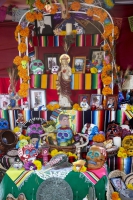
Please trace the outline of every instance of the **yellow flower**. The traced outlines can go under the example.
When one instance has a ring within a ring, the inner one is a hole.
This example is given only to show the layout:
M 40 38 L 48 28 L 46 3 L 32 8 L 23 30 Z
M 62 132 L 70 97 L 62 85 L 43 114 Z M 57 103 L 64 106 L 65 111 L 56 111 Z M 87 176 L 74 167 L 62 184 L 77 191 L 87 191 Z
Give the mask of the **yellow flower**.
M 127 188 L 133 190 L 133 184 L 127 184 Z
M 75 68 L 72 68 L 71 71 L 74 75 L 75 72 Z
M 91 68 L 90 69 L 91 73 L 98 73 L 98 72 L 97 68 L 93 67 Z
M 18 45 L 18 49 L 21 53 L 25 53 L 27 49 L 27 47 L 25 43 L 21 43 Z
M 102 91 L 102 94 L 106 96 L 107 95 L 112 94 L 112 90 L 109 86 L 105 86 Z
M 33 163 L 37 168 L 37 170 L 41 170 L 42 166 L 41 161 L 37 160 L 34 160 Z
M 102 80 L 103 84 L 106 85 L 110 85 L 110 84 L 112 81 L 112 77 L 108 76 L 106 78 L 105 76 Z

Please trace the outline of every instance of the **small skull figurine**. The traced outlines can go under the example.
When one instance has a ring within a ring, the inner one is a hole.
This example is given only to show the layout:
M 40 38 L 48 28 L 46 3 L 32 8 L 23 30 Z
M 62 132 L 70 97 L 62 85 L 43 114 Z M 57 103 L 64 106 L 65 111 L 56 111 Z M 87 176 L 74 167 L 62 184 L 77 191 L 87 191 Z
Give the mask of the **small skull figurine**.
M 57 74 L 59 70 L 59 66 L 58 65 L 54 65 L 53 67 L 52 65 L 51 73 L 56 74 Z
M 33 60 L 30 65 L 30 73 L 33 74 L 43 74 L 44 69 L 44 65 L 42 61 L 40 60 Z
M 62 127 L 58 128 L 57 133 L 57 142 L 59 146 L 67 146 L 71 144 L 72 144 L 72 140 L 73 136 L 72 129 L 68 127 L 69 128 L 65 128 Z
M 102 168 L 102 167 L 104 164 L 106 160 L 107 152 L 106 154 L 106 149 L 102 147 L 93 145 L 94 146 L 91 146 L 88 153 L 87 152 L 87 156 L 86 158 L 88 161 L 88 169 L 97 169 Z

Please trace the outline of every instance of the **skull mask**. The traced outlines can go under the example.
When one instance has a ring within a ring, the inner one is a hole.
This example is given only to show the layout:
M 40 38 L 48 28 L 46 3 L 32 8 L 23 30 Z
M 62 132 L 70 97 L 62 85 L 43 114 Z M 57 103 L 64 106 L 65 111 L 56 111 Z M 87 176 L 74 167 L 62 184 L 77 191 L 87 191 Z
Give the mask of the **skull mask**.
M 71 128 L 58 128 L 57 133 L 57 142 L 59 146 L 67 146 L 71 144 L 72 144 L 73 133 L 72 132 Z
M 90 147 L 88 154 L 87 152 L 87 156 L 86 158 L 88 161 L 88 169 L 97 169 L 101 168 L 104 164 L 106 160 L 106 154 L 107 156 L 106 151 L 103 147 L 101 147 L 93 145 L 94 146 Z
M 40 60 L 33 60 L 30 65 L 30 70 L 31 74 L 43 74 L 44 69 L 44 65 L 42 61 Z
M 56 74 L 58 73 L 59 67 L 58 65 L 54 65 L 53 67 L 52 65 L 51 73 Z
M 35 160 L 38 154 L 38 150 L 31 144 L 29 144 L 23 147 L 24 148 L 19 148 L 18 151 L 18 155 L 21 160 L 25 163 L 26 162 Z
M 33 124 L 29 126 L 28 125 L 27 131 L 27 135 L 30 136 L 30 135 L 35 133 L 41 135 L 39 134 L 43 134 L 43 130 L 40 124 Z

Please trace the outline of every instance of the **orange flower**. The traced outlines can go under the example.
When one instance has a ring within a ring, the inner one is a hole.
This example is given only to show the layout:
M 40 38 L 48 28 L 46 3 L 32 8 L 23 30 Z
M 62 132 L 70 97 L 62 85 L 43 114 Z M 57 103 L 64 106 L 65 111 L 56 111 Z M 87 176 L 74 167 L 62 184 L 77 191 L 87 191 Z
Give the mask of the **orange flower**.
M 109 76 L 108 76 L 104 78 L 103 77 L 102 81 L 104 85 L 110 85 L 112 81 L 112 78 Z
M 21 64 L 22 58 L 20 56 L 16 56 L 13 61 L 14 64 L 18 66 L 19 65 Z
M 55 4 L 52 4 L 51 11 L 51 12 L 49 13 L 54 14 L 57 12 L 58 8 L 59 7 Z
M 88 16 L 92 17 L 94 13 L 93 10 L 94 9 L 89 8 L 86 13 Z
M 114 26 L 114 39 L 117 40 L 119 36 L 119 28 L 116 26 Z
M 102 48 L 104 51 L 110 51 L 111 50 L 109 44 L 106 43 Z
M 26 52 L 27 48 L 26 44 L 24 43 L 20 43 L 18 46 L 18 50 L 22 53 Z
M 71 9 L 77 11 L 81 8 L 81 4 L 78 2 L 74 1 L 71 5 Z
M 34 22 L 35 20 L 34 11 L 33 13 L 29 12 L 28 12 L 25 17 L 26 17 L 26 20 L 30 22 Z
M 25 28 L 20 30 L 20 35 L 24 37 L 28 37 L 29 35 L 29 33 L 30 31 L 28 27 Z
M 35 3 L 35 7 L 39 9 L 39 10 L 43 10 L 45 5 L 46 4 L 43 4 L 40 0 L 36 0 Z
M 119 196 L 118 192 L 113 192 L 112 195 L 112 200 L 116 200 L 120 197 Z
M 22 29 L 21 25 L 17 25 L 16 30 L 14 31 L 20 32 Z
M 93 4 L 94 0 L 85 0 L 85 3 L 89 4 Z
M 36 20 L 42 20 L 43 18 L 43 14 L 40 12 L 36 13 L 35 11 L 34 15 Z
M 24 61 L 25 59 L 28 63 L 30 60 L 30 58 L 29 57 L 25 55 L 23 58 Z
M 109 86 L 105 86 L 102 91 L 102 94 L 106 96 L 110 94 L 112 94 L 112 90 Z
M 93 139 L 94 142 L 104 142 L 105 140 L 105 136 L 102 134 L 98 134 L 94 136 Z

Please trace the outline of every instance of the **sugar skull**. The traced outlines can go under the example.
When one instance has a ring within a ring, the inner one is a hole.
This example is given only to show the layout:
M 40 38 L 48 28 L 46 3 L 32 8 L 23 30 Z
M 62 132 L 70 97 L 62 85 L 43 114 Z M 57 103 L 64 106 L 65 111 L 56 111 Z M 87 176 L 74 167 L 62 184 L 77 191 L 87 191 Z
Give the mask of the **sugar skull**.
M 9 129 L 9 124 L 7 120 L 3 118 L 1 118 L 0 121 L 0 130 L 7 129 Z
M 24 148 L 19 148 L 18 151 L 18 155 L 21 160 L 25 163 L 26 162 L 35 160 L 38 154 L 38 150 L 31 144 L 29 144 L 23 147 Z
M 122 133 L 122 129 L 118 124 L 113 121 L 109 123 L 107 127 L 106 136 L 107 139 L 111 139 L 116 136 L 120 136 L 121 138 Z
M 105 163 L 107 154 L 105 148 L 98 146 L 92 145 L 94 146 L 91 146 L 88 153 L 87 154 L 86 158 L 88 162 L 88 166 L 87 164 L 88 169 L 97 169 L 101 168 L 104 164 Z
M 28 68 L 27 67 L 27 61 L 26 60 L 22 60 L 21 62 L 23 70 L 24 69 Z
M 33 74 L 43 74 L 44 69 L 44 65 L 42 61 L 40 60 L 33 60 L 30 65 L 30 73 Z
M 56 74 L 57 74 L 59 70 L 59 66 L 58 65 L 54 65 L 53 67 L 52 65 L 51 73 Z
M 26 134 L 29 136 L 33 134 L 39 134 L 39 135 L 43 134 L 43 130 L 40 124 L 33 124 L 28 126 Z
M 95 135 L 99 133 L 98 127 L 94 124 L 92 124 L 86 123 L 83 128 L 82 131 L 82 133 L 88 135 L 90 141 L 92 141 L 92 140 L 94 136 Z
M 73 133 L 72 132 L 71 128 L 68 127 L 66 128 L 61 127 L 57 129 L 57 142 L 59 146 L 67 146 L 72 144 Z

